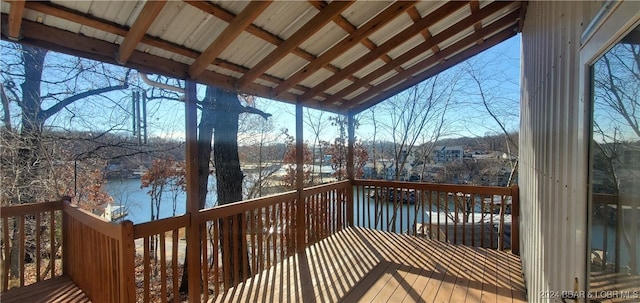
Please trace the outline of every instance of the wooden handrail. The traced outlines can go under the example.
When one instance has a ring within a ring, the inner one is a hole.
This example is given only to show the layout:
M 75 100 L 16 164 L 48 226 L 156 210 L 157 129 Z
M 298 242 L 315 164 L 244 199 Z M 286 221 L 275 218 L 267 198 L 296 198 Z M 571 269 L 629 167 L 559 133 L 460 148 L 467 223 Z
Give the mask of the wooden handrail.
M 111 222 L 107 221 L 100 217 L 94 214 L 80 208 L 76 205 L 69 202 L 65 201 L 63 205 L 63 209 L 66 214 L 82 223 L 83 224 L 92 228 L 109 237 L 117 240 L 121 240 L 121 233 L 120 226 Z
M 23 204 L 11 205 L 6 205 L 0 206 L 0 218 L 4 219 L 9 217 L 22 216 L 27 214 L 31 214 L 43 212 L 61 210 L 63 207 L 63 200 L 56 200 L 58 201 L 40 202 Z
M 395 187 L 398 188 L 407 188 L 419 190 L 426 190 L 442 192 L 449 192 L 454 193 L 461 192 L 463 193 L 472 192 L 476 194 L 497 195 L 511 195 L 511 187 L 485 186 L 449 184 L 429 183 L 421 183 L 398 181 L 385 181 L 373 180 L 355 179 L 352 185 L 361 186 Z
M 297 194 L 294 190 L 280 194 L 274 195 L 236 202 L 228 204 L 216 206 L 208 209 L 201 210 L 198 215 L 197 222 L 202 222 L 226 217 L 237 214 L 243 213 L 247 211 L 273 205 L 288 200 L 292 200 L 297 198 Z
M 348 180 L 343 180 L 345 181 L 334 182 L 315 186 L 306 188 L 303 189 L 303 197 L 305 198 L 312 195 L 328 191 L 329 190 L 347 188 L 351 186 L 351 182 Z
M 191 217 L 188 213 L 182 216 L 166 218 L 154 221 L 137 224 L 133 225 L 133 238 L 138 239 L 174 230 L 185 227 L 189 224 Z
M 519 254 L 519 191 L 517 186 L 509 187 L 461 185 L 372 180 L 353 180 L 357 193 L 353 203 L 356 210 L 352 213 L 354 224 L 372 228 L 424 236 L 455 243 L 501 249 L 507 249 L 511 238 L 511 251 L 515 254 Z M 506 215 L 511 215 L 511 223 L 506 222 Z M 506 212 L 511 207 L 511 213 Z M 506 233 L 511 233 L 510 239 Z M 478 213 L 478 208 L 483 210 Z

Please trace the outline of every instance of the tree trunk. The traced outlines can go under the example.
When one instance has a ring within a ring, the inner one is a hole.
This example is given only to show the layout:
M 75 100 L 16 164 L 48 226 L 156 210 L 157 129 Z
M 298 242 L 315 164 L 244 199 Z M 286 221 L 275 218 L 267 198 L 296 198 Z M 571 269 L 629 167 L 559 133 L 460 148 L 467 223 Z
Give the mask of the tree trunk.
M 22 110 L 21 133 L 19 137 L 19 143 L 21 147 L 18 151 L 17 158 L 17 165 L 20 169 L 16 170 L 16 175 L 17 184 L 21 184 L 29 189 L 22 191 L 11 199 L 10 204 L 17 204 L 38 202 L 44 199 L 44 191 L 42 187 L 32 182 L 39 179 L 42 161 L 38 161 L 40 154 L 40 140 L 44 122 L 40 114 L 41 106 L 41 93 L 40 86 L 44 62 L 47 51 L 38 48 L 28 47 L 23 47 L 23 57 L 25 69 L 25 77 L 24 81 L 21 85 L 23 94 L 21 104 Z M 18 249 L 19 245 L 20 233 L 26 231 L 20 231 L 14 225 L 12 234 L 11 257 L 11 263 L 10 270 L 12 278 L 17 278 L 19 274 L 19 258 L 26 257 L 20 255 Z
M 237 139 L 239 114 L 247 110 L 239 103 L 237 93 L 233 91 L 228 91 L 208 86 L 205 99 L 202 103 L 202 114 L 198 130 L 198 168 L 200 195 L 200 209 L 204 208 L 205 206 L 212 148 L 212 134 L 213 136 L 213 153 L 216 177 L 217 199 L 219 205 L 242 201 L 242 183 L 244 176 L 240 168 Z M 226 281 L 227 285 L 233 285 L 244 280 L 250 276 L 250 270 L 248 258 L 244 258 L 242 254 L 248 254 L 247 245 L 241 231 L 245 220 L 243 215 L 239 215 L 219 222 L 221 245 L 221 249 L 224 253 L 227 244 L 229 254 L 223 253 L 223 261 L 230 265 L 230 281 Z M 180 291 L 184 293 L 188 290 L 186 252 L 185 254 L 184 268 Z M 238 256 L 238 266 L 234 266 L 234 255 Z M 239 230 L 234 234 L 233 227 Z
M 244 176 L 241 170 L 238 152 L 238 123 L 239 115 L 244 109 L 239 103 L 236 92 L 219 89 L 212 89 L 216 99 L 215 103 L 214 138 L 213 150 L 218 199 L 218 204 L 222 205 L 242 200 L 242 183 Z M 230 271 L 230 279 L 227 283 L 235 285 L 249 277 L 243 274 L 250 272 L 248 261 L 243 255 L 248 253 L 246 241 L 241 231 L 244 224 L 244 215 L 238 215 L 228 219 L 220 221 L 220 227 L 221 239 L 226 239 L 230 241 L 222 241 L 221 246 L 223 253 L 223 262 L 228 262 Z M 228 245 L 228 249 L 223 246 Z M 238 262 L 233 261 L 238 258 Z M 229 254 L 224 253 L 228 250 Z

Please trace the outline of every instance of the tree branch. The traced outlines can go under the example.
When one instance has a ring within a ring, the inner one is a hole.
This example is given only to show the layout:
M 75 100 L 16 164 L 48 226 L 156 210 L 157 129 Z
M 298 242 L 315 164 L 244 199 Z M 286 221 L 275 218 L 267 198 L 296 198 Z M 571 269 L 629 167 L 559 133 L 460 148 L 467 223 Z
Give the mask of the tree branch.
M 12 128 L 11 121 L 9 103 L 8 97 L 6 96 L 3 84 L 0 84 L 0 96 L 2 104 L 2 107 L 4 112 L 2 120 L 6 128 L 7 128 L 10 132 Z
M 264 112 L 256 108 L 248 106 L 243 106 L 243 110 L 240 112 L 255 114 L 257 114 L 263 117 L 265 120 L 272 116 L 271 114 L 267 113 Z
M 62 100 L 49 108 L 45 110 L 40 113 L 42 120 L 46 120 L 53 115 L 74 102 L 90 96 L 97 95 L 113 91 L 120 90 L 128 88 L 128 84 L 127 83 L 120 85 L 107 87 L 86 91 L 72 96 Z

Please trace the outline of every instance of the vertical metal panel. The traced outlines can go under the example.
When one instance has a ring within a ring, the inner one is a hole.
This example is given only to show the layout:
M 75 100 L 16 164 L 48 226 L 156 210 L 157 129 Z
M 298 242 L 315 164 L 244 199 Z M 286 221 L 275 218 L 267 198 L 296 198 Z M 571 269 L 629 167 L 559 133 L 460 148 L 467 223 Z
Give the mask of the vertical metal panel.
M 522 35 L 521 129 L 520 136 L 520 167 L 519 178 L 521 201 L 521 253 L 528 294 L 530 302 L 560 302 L 560 298 L 552 298 L 563 291 L 584 290 L 586 283 L 586 247 L 587 183 L 586 169 L 588 152 L 584 134 L 585 106 L 579 97 L 579 42 L 583 28 L 595 14 L 599 5 L 580 2 L 529 2 Z

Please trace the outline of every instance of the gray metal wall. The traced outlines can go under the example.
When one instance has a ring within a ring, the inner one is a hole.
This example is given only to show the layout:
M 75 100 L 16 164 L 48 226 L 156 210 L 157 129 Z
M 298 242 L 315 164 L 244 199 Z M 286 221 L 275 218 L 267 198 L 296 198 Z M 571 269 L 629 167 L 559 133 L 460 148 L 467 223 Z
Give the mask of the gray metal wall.
M 588 151 L 586 138 L 588 129 L 585 124 L 588 120 L 584 102 L 579 95 L 579 57 L 580 35 L 601 6 L 600 2 L 581 2 L 531 1 L 528 6 L 522 36 L 520 156 L 519 180 L 521 200 L 521 254 L 530 302 L 560 302 L 560 299 L 547 300 L 562 291 L 584 290 L 586 286 L 587 163 Z

